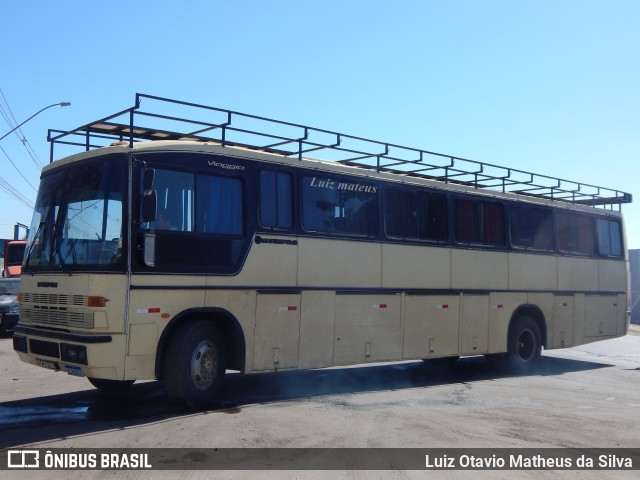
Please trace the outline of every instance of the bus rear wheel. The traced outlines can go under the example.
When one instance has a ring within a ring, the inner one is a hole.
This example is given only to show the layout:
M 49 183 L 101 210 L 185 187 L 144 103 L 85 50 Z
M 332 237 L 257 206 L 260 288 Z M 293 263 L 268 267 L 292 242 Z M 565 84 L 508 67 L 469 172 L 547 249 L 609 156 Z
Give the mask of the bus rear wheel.
M 540 329 L 535 321 L 531 316 L 523 315 L 517 318 L 509 331 L 506 359 L 506 365 L 511 372 L 518 373 L 525 373 L 531 371 L 538 362 L 541 355 L 542 343 Z
M 193 409 L 201 408 L 211 404 L 215 399 L 221 387 L 226 368 L 226 354 L 222 335 L 218 328 L 210 322 L 202 320 L 187 323 L 174 332 L 166 350 L 163 363 L 163 376 L 167 393 L 171 401 L 184 404 Z

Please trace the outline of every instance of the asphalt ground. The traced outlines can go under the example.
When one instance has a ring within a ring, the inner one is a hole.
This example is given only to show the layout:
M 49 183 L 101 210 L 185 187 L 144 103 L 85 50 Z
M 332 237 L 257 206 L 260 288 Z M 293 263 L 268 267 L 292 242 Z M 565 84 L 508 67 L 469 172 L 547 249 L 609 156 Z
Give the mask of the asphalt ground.
M 631 326 L 628 336 L 576 347 L 545 352 L 537 370 L 530 375 L 514 376 L 490 367 L 483 357 L 462 358 L 452 367 L 407 362 L 308 371 L 228 376 L 219 403 L 209 411 L 193 412 L 170 403 L 159 381 L 136 383 L 125 398 L 113 398 L 94 389 L 86 380 L 21 363 L 13 351 L 11 338 L 0 338 L 0 448 L 76 449 L 147 448 L 235 448 L 244 449 L 331 448 L 346 449 L 523 448 L 530 449 L 555 448 L 640 448 L 640 326 Z M 148 471 L 0 471 L 0 478 L 218 478 L 511 478 L 640 478 L 638 472 L 602 470 L 444 471 L 367 470 L 362 463 L 349 470 L 321 471 L 317 463 L 306 469 L 289 470 L 285 463 L 264 471 L 222 470 Z

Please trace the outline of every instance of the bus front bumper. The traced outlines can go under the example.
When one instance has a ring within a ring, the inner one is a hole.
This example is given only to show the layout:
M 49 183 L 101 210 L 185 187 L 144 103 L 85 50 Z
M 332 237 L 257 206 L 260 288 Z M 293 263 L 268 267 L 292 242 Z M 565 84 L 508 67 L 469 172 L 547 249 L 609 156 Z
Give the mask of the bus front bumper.
M 14 327 L 13 346 L 21 361 L 56 371 L 64 371 L 70 375 L 115 380 L 124 380 L 124 363 L 126 347 L 126 336 L 122 334 L 111 334 L 89 335 L 57 331 L 34 327 L 29 327 L 19 324 Z

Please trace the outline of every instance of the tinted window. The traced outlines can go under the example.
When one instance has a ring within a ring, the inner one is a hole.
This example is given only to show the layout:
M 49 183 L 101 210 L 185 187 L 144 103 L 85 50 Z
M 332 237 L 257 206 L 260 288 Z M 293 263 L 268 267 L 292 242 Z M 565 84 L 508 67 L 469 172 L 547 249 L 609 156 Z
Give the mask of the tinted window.
M 481 236 L 480 229 L 478 203 L 472 200 L 456 199 L 454 205 L 455 214 L 454 233 L 455 240 L 459 242 L 480 243 Z
M 194 177 L 193 173 L 177 171 L 157 169 L 155 172 L 153 187 L 157 195 L 157 215 L 155 221 L 151 222 L 150 228 L 156 230 L 193 231 L 193 211 Z
M 412 192 L 403 190 L 394 190 L 390 189 L 385 191 L 385 226 L 387 235 L 395 237 L 406 238 L 417 238 L 417 216 L 415 196 Z
M 413 238 L 445 241 L 448 237 L 447 204 L 445 195 L 419 191 L 415 192 L 409 190 L 393 189 L 387 189 L 385 195 L 385 225 L 387 236 L 403 238 Z
M 513 246 L 540 250 L 554 250 L 554 242 L 553 217 L 551 210 L 543 208 L 513 205 L 509 207 L 509 226 L 511 238 L 511 242 Z
M 215 176 L 199 175 L 197 182 L 198 199 L 197 208 L 197 232 L 225 235 L 241 235 L 243 231 L 243 200 L 242 183 L 240 179 Z
M 292 180 L 290 174 L 282 172 L 263 171 L 260 175 L 260 222 L 262 226 L 266 227 L 286 229 L 292 227 Z
M 595 232 L 592 218 L 584 215 L 580 215 L 568 212 L 558 212 L 556 216 L 559 246 L 560 250 L 567 252 L 591 255 L 595 254 Z
M 448 240 L 448 218 L 447 199 L 447 195 L 423 192 L 417 192 L 418 218 L 418 234 L 420 238 L 445 241 Z
M 620 222 L 614 220 L 598 219 L 596 223 L 597 224 L 598 244 L 599 254 L 602 256 L 622 257 L 623 253 L 621 229 Z
M 308 176 L 303 178 L 302 198 L 303 202 L 302 220 L 304 228 L 311 231 L 345 233 L 372 236 L 378 234 L 378 187 L 374 184 L 359 182 L 356 178 Z
M 157 195 L 158 211 L 156 219 L 144 226 L 155 231 L 155 268 L 161 270 L 166 269 L 170 271 L 194 271 L 233 272 L 238 268 L 246 245 L 244 235 L 244 191 L 242 179 L 177 171 L 156 169 L 153 185 Z
M 500 246 L 504 245 L 505 241 L 504 209 L 502 204 L 493 202 L 472 199 L 456 198 L 454 204 L 454 237 L 457 242 L 481 244 Z

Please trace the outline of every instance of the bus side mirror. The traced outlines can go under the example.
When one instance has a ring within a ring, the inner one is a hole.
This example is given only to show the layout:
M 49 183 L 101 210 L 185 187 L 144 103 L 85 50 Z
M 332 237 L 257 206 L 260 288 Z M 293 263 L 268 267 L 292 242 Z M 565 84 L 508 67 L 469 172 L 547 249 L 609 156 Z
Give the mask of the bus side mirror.
M 157 213 L 157 194 L 155 190 L 145 190 L 143 194 L 142 203 L 142 223 L 151 222 L 155 220 Z
M 155 170 L 150 168 L 144 170 L 143 179 L 143 190 L 150 190 L 154 187 L 153 186 L 155 175 Z

